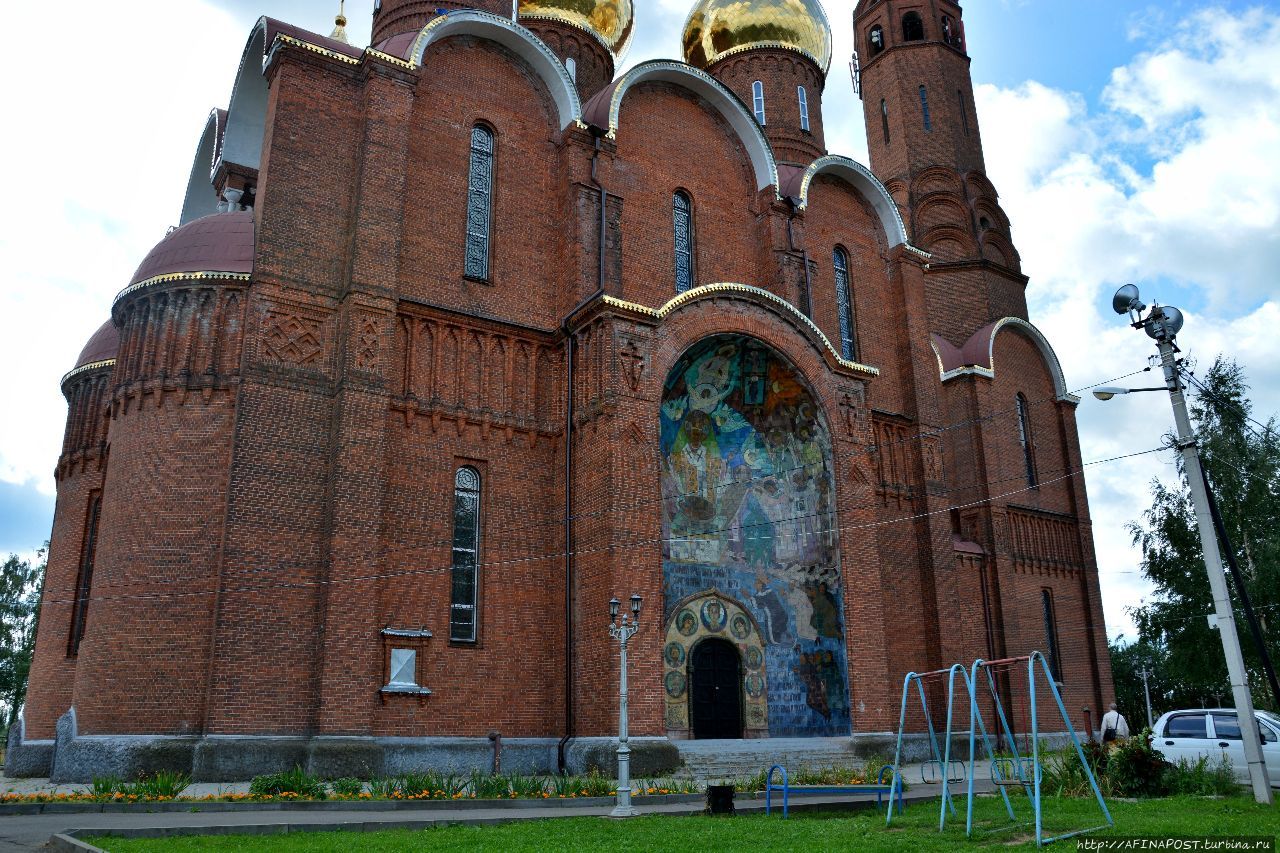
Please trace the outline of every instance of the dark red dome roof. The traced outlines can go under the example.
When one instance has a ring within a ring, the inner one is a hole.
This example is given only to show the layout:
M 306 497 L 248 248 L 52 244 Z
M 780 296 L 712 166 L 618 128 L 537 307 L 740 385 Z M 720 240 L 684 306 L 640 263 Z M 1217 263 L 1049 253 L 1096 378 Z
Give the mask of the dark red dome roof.
M 73 370 L 83 366 L 116 358 L 120 342 L 119 333 L 113 321 L 108 320 L 90 338 L 77 359 Z
M 252 273 L 254 253 L 254 224 L 252 211 L 212 214 L 190 222 L 172 231 L 151 250 L 130 280 L 131 285 L 164 274 L 209 271 L 243 273 Z

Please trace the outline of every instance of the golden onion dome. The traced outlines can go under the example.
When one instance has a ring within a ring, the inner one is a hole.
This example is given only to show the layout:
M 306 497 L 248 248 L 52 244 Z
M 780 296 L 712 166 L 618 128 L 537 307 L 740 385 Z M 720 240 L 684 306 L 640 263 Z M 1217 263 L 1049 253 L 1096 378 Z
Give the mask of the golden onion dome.
M 728 55 L 753 48 L 774 47 L 798 51 L 815 61 L 825 74 L 829 66 L 831 57 L 831 28 L 821 4 L 816 0 L 700 0 L 690 13 L 683 32 L 683 49 L 686 62 L 705 69 Z
M 539 19 L 560 21 L 592 33 L 610 50 L 616 62 L 620 61 L 630 44 L 633 33 L 634 21 L 632 0 L 519 0 L 518 15 L 520 19 Z

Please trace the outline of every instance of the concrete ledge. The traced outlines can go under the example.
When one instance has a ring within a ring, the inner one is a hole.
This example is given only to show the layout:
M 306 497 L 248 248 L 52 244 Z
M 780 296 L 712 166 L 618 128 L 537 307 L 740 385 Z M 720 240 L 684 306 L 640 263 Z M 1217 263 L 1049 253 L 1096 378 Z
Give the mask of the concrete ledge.
M 190 769 L 194 781 L 207 782 L 233 782 L 247 780 L 259 775 L 284 771 L 308 765 L 308 740 L 304 738 L 254 737 L 214 737 L 203 738 L 196 744 Z
M 37 778 L 48 777 L 52 771 L 56 746 L 56 740 L 26 740 L 25 709 L 18 714 L 8 734 L 4 768 L 5 776 L 12 778 Z
M 666 737 L 629 737 L 630 759 L 630 774 L 632 778 L 641 778 L 667 776 L 679 768 L 682 760 L 677 746 Z M 566 748 L 566 766 L 570 773 L 588 773 L 595 772 L 610 778 L 618 778 L 617 748 L 618 740 L 614 738 L 574 738 Z
M 133 779 L 159 771 L 190 772 L 198 739 L 193 737 L 147 736 L 78 736 L 59 743 L 51 779 L 54 784 L 73 783 L 90 783 L 94 777 L 116 776 L 123 779 Z
M 486 738 L 426 737 L 422 738 L 379 738 L 373 741 L 383 752 L 383 773 L 388 776 L 427 770 L 465 774 L 475 771 L 486 773 L 491 772 L 493 764 L 493 743 Z M 557 738 L 504 738 L 502 742 L 501 769 L 503 773 L 536 774 L 554 774 L 557 769 Z

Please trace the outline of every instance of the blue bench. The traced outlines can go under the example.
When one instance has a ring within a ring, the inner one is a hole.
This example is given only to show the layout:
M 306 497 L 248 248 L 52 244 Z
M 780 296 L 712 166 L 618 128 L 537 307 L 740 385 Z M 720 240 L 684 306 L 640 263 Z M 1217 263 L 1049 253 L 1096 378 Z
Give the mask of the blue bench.
M 880 768 L 877 784 L 818 786 L 790 786 L 785 768 L 780 765 L 772 765 L 766 777 L 766 815 L 771 814 L 772 794 L 775 790 L 782 791 L 782 814 L 785 819 L 789 812 L 789 794 L 793 791 L 797 793 L 844 794 L 875 793 L 878 808 L 883 806 L 883 795 L 888 794 L 892 798 L 896 793 L 899 812 L 905 808 L 901 787 L 895 786 L 892 774 L 893 768 L 890 764 Z M 781 784 L 774 784 L 775 771 L 781 774 Z M 888 773 L 890 781 L 885 781 Z

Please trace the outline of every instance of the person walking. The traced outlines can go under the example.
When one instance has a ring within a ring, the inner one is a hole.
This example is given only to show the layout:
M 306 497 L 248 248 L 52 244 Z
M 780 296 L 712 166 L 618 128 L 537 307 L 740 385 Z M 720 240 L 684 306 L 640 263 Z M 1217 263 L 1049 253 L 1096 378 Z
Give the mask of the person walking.
M 1122 714 L 1118 711 L 1117 704 L 1112 702 L 1109 710 L 1103 717 L 1101 722 L 1102 734 L 1102 740 L 1104 744 L 1110 744 L 1116 741 L 1128 738 L 1130 733 L 1127 722 Z

